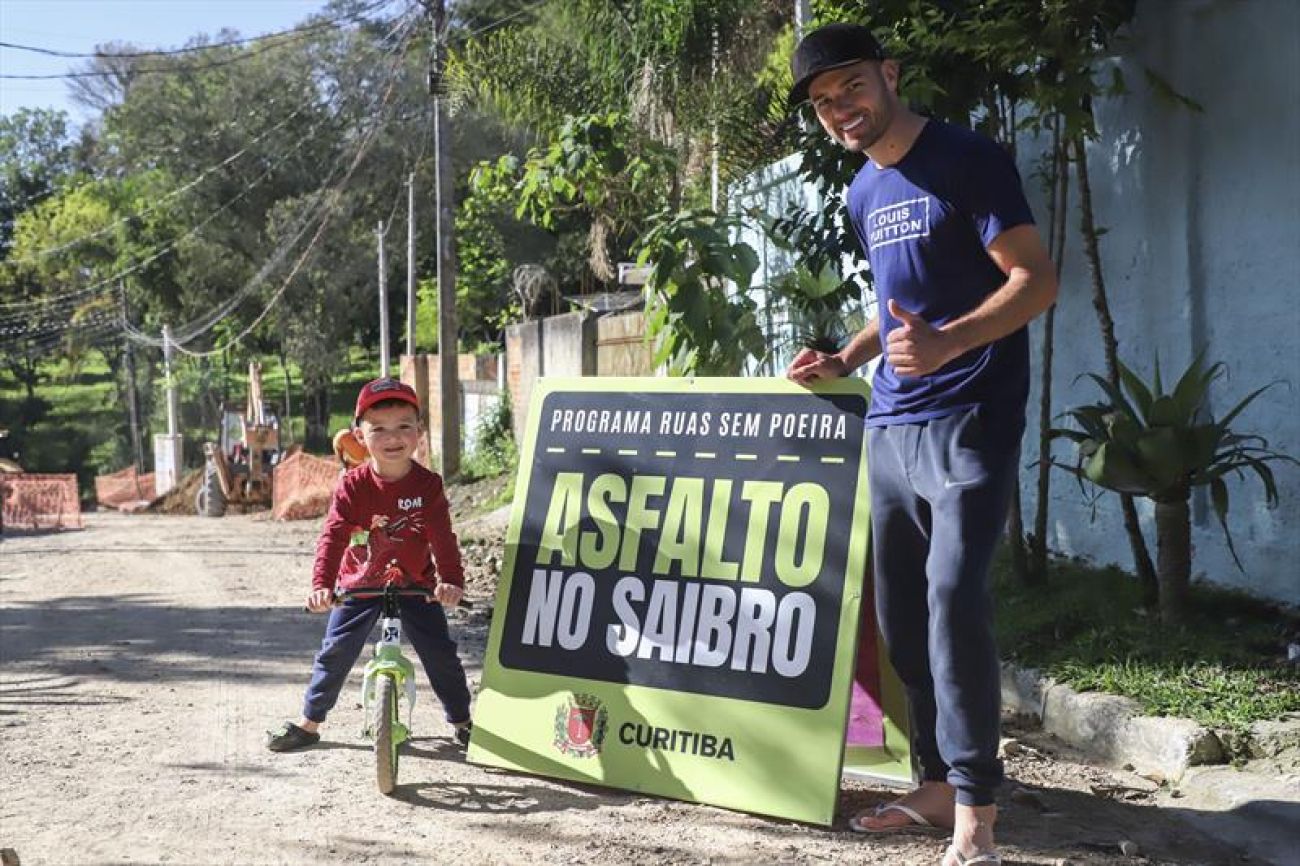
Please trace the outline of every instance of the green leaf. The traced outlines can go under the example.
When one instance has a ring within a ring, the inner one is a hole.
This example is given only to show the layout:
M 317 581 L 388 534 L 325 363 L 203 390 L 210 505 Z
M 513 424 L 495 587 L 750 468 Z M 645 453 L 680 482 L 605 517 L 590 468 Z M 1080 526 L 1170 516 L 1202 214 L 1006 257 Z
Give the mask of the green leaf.
M 1118 492 L 1146 496 L 1156 488 L 1151 481 L 1125 452 L 1112 441 L 1101 445 L 1096 452 L 1083 463 L 1084 476 L 1095 484 Z
M 1068 439 L 1074 443 L 1078 444 L 1091 440 L 1091 436 L 1084 432 L 1061 428 L 1050 428 L 1049 433 L 1049 439 Z
M 1196 357 L 1175 386 L 1172 397 L 1179 420 L 1174 423 L 1185 424 L 1190 423 L 1196 412 L 1204 403 L 1210 385 L 1223 369 L 1221 362 L 1204 369 L 1203 362 L 1203 352 Z
M 1163 395 L 1155 398 L 1147 415 L 1147 423 L 1153 427 L 1162 427 L 1169 428 L 1186 426 L 1191 418 L 1182 412 L 1176 400 L 1172 396 Z
M 1138 410 L 1143 418 L 1150 422 L 1149 414 L 1153 399 L 1152 393 L 1137 375 L 1120 361 L 1118 365 L 1121 381 L 1124 386 L 1132 396 Z
M 1181 432 L 1181 446 L 1186 464 L 1192 472 L 1202 470 L 1212 464 L 1223 436 L 1223 428 L 1217 424 L 1203 424 Z
M 1131 450 L 1135 448 L 1138 440 L 1145 428 L 1131 417 L 1120 412 L 1107 412 L 1104 418 L 1108 438 L 1119 443 L 1125 448 Z
M 1219 421 L 1220 425 L 1225 428 L 1252 402 L 1261 394 L 1279 382 L 1273 382 L 1255 390 L 1240 402 Z
M 1204 107 L 1197 101 L 1175 89 L 1169 81 L 1149 66 L 1144 65 L 1143 70 L 1147 83 L 1156 94 L 1166 101 L 1180 105 L 1190 111 L 1197 113 L 1204 113 Z
M 1273 472 L 1263 459 L 1251 459 L 1248 464 L 1249 468 L 1256 472 L 1265 488 L 1266 502 L 1269 507 L 1274 507 L 1280 502 Z
M 1096 374 L 1088 374 L 1088 376 L 1099 386 L 1109 399 L 1112 408 L 1125 414 L 1136 423 L 1141 423 L 1141 420 L 1132 406 L 1122 393 L 1119 388 L 1108 380 Z
M 1236 552 L 1227 521 L 1227 517 L 1229 506 L 1229 496 L 1228 489 L 1224 481 L 1219 478 L 1211 483 L 1211 498 L 1216 515 L 1225 535 L 1229 550 L 1238 568 L 1244 572 L 1241 562 Z
M 1136 448 L 1141 469 L 1154 480 L 1158 487 L 1156 493 L 1186 485 L 1189 472 L 1182 460 L 1182 450 L 1178 430 L 1166 427 L 1146 429 L 1138 438 Z

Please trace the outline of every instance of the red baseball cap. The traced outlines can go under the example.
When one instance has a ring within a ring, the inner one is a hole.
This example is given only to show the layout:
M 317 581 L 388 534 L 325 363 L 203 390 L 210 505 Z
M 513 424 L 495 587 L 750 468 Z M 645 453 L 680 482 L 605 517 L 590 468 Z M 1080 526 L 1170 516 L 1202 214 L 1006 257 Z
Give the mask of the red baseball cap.
M 354 419 L 359 423 L 364 413 L 377 403 L 388 400 L 396 400 L 408 403 L 419 410 L 420 406 L 418 397 L 414 389 L 398 380 L 390 377 L 372 380 L 363 386 L 358 395 L 354 415 Z

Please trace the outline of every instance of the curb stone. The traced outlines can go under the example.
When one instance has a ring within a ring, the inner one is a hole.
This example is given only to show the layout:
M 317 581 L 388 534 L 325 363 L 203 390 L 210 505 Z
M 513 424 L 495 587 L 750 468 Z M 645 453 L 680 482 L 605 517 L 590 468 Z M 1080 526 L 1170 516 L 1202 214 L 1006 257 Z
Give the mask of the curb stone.
M 1002 667 L 1002 692 L 1004 709 L 1014 714 L 1032 719 L 1045 731 L 1105 763 L 1117 766 L 1130 765 L 1137 774 L 1175 782 L 1192 766 L 1223 763 L 1227 757 L 1220 741 L 1213 731 L 1188 719 L 1142 716 L 1139 703 L 1131 699 L 1112 695 L 1076 691 L 1041 675 L 1036 671 L 1005 663 Z
M 1043 675 L 1037 670 L 1003 662 L 1001 669 L 1001 689 L 1004 712 L 1024 717 L 1073 746 L 1116 766 L 1131 764 L 1137 773 L 1175 782 L 1191 767 L 1227 763 L 1233 753 L 1269 762 L 1278 773 L 1300 773 L 1300 713 L 1289 713 L 1280 719 L 1255 722 L 1245 734 L 1214 731 L 1189 719 L 1143 716 L 1137 701 L 1113 695 L 1078 692 Z
M 1254 723 L 1244 735 L 1223 732 L 1222 736 L 1188 719 L 1144 716 L 1137 701 L 1112 695 L 1081 693 L 1041 675 L 1039 671 L 1008 664 L 1002 665 L 1001 680 L 1004 711 L 1028 720 L 1100 762 L 1126 768 L 1170 787 L 1158 799 L 1159 805 L 1207 834 L 1240 846 L 1253 858 L 1273 866 L 1300 866 L 1293 833 L 1300 814 L 1300 713 L 1291 713 L 1279 720 Z M 1230 753 L 1253 758 L 1244 768 L 1225 765 Z

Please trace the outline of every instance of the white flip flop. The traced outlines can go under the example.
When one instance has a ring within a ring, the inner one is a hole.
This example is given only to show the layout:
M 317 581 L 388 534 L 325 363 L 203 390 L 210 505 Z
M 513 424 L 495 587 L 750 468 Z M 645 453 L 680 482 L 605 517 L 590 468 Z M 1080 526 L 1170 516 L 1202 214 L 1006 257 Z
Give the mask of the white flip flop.
M 980 852 L 967 858 L 954 846 L 950 845 L 944 856 L 943 863 L 947 865 L 950 855 L 955 859 L 957 866 L 995 866 L 1001 866 L 1002 860 L 1000 853 L 993 851 Z
M 867 826 L 861 821 L 860 816 L 854 816 L 849 819 L 848 825 L 850 830 L 858 833 L 879 835 L 903 832 L 949 832 L 944 828 L 936 826 L 917 811 L 901 803 L 896 802 L 878 805 L 870 817 L 879 817 L 891 811 L 901 813 L 909 819 L 910 823 L 875 829 Z

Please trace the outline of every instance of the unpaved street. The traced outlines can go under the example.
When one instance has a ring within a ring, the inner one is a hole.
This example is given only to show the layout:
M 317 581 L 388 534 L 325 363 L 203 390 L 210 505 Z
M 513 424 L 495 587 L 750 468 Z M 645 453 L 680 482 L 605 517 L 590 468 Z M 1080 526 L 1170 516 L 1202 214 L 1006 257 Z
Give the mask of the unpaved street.
M 155 515 L 89 514 L 84 532 L 7 535 L 0 545 L 0 845 L 16 850 L 24 866 L 86 864 L 554 863 L 558 864 L 791 863 L 936 864 L 944 848 L 941 839 L 914 835 L 867 839 L 846 831 L 846 816 L 889 793 L 847 782 L 836 827 L 827 829 L 486 769 L 464 763 L 422 679 L 415 738 L 402 763 L 398 795 L 388 799 L 375 792 L 369 748 L 361 739 L 357 670 L 317 749 L 301 754 L 271 754 L 264 747 L 265 730 L 296 714 L 323 621 L 302 611 L 318 522 L 275 523 L 253 514 L 216 519 Z M 1002 796 L 1004 854 L 1015 864 L 1249 863 L 1154 807 L 1148 784 L 1080 764 L 1040 737 L 1022 736 L 1030 747 L 1008 761 L 1012 779 Z M 452 617 L 472 679 L 476 685 L 486 636 L 493 564 L 500 557 L 500 519 L 472 521 L 460 526 L 468 557 L 483 565 L 469 585 L 479 609 Z M 1120 857 L 1119 840 L 1136 842 L 1140 856 Z

